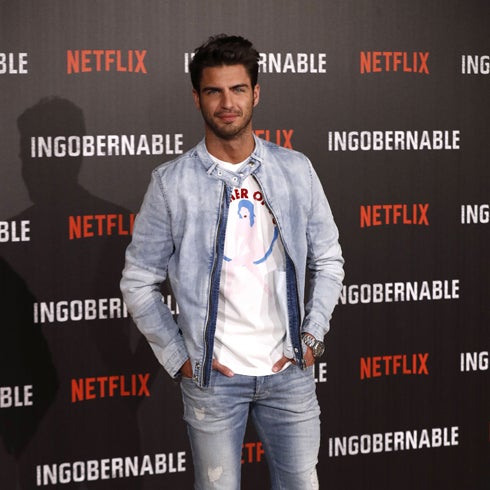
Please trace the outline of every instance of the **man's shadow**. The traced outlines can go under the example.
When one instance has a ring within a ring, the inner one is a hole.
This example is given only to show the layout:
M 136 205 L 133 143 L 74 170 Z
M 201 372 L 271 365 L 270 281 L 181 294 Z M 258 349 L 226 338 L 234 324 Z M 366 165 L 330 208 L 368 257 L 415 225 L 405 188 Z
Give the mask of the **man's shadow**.
M 124 455 L 138 454 L 139 440 L 138 428 L 135 422 L 136 410 L 141 398 L 102 395 L 101 390 L 96 390 L 96 399 L 73 399 L 73 381 L 93 377 L 150 373 L 152 380 L 159 367 L 148 345 L 122 310 L 99 310 L 99 318 L 91 319 L 80 310 L 85 300 L 120 298 L 119 282 L 124 262 L 124 251 L 130 240 L 129 228 L 131 219 L 129 210 L 91 194 L 78 181 L 82 160 L 81 152 L 78 156 L 41 157 L 35 145 L 36 139 L 86 135 L 83 111 L 69 100 L 57 97 L 44 98 L 22 113 L 18 119 L 22 173 L 32 204 L 18 215 L 7 219 L 9 223 L 15 222 L 18 229 L 27 222 L 26 240 L 2 243 L 1 281 L 3 293 L 0 297 L 0 308 L 6 313 L 0 346 L 0 386 L 34 385 L 33 410 L 0 410 L 0 435 L 7 451 L 17 458 L 24 456 L 28 474 L 40 460 L 40 454 L 47 463 Z M 97 221 L 94 216 L 116 215 L 121 225 L 108 231 L 102 218 Z M 76 300 L 76 312 L 72 314 L 68 306 L 60 316 L 56 306 L 74 304 Z M 89 233 L 82 233 L 73 223 L 90 222 Z M 50 313 L 41 313 L 43 304 Z M 24 483 L 28 488 L 33 483 L 28 479 Z M 138 482 L 132 481 L 132 488 L 138 488 Z

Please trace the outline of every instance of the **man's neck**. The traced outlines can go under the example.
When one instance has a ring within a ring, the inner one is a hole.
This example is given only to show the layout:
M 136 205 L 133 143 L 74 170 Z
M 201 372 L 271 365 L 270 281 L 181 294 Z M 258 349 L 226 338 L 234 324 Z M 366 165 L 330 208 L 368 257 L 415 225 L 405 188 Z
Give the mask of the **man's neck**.
M 252 153 L 255 147 L 255 142 L 252 131 L 251 131 L 229 140 L 218 138 L 213 134 L 207 133 L 205 140 L 207 150 L 211 155 L 220 160 L 235 164 L 242 162 Z

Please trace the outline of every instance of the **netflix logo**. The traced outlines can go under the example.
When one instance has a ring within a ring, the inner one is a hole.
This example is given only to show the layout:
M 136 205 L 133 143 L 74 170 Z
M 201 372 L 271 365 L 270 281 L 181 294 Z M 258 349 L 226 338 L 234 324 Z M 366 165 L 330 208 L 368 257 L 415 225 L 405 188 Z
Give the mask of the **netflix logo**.
M 417 203 L 413 204 L 389 204 L 361 205 L 360 210 L 360 228 L 384 225 L 418 225 L 429 226 L 428 211 L 429 207 L 429 203 Z
M 150 377 L 150 373 L 142 374 L 118 375 L 91 377 L 75 379 L 71 379 L 71 399 L 72 403 L 83 401 L 105 398 L 122 397 L 150 397 L 150 392 L 148 386 L 148 382 Z
M 363 357 L 360 360 L 360 378 L 361 380 L 385 376 L 402 375 L 429 375 L 427 364 L 429 353 L 415 353 L 413 354 L 404 354 Z
M 272 142 L 278 145 L 289 149 L 293 149 L 292 142 L 291 140 L 293 135 L 294 131 L 293 129 L 277 129 L 273 130 L 269 129 L 255 129 L 254 132 L 256 136 L 261 138 L 267 141 Z
M 429 74 L 428 62 L 429 52 L 380 51 L 360 51 L 360 74 L 370 73 L 395 72 L 423 74 Z
M 84 49 L 80 50 L 67 50 L 67 74 L 95 72 L 121 72 L 147 74 L 147 69 L 145 65 L 145 58 L 148 50 L 116 50 L 112 49 L 104 50 L 91 50 Z
M 90 215 L 68 216 L 68 235 L 70 240 L 85 238 L 89 238 L 114 235 L 123 236 L 131 235 L 132 233 L 135 217 L 134 212 L 127 215 L 121 214 L 100 214 Z

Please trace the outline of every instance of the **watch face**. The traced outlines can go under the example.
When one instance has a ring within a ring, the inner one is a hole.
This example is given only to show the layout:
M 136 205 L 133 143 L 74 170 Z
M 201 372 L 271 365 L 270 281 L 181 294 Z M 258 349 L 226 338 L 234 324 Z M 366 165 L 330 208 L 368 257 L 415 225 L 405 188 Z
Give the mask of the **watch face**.
M 304 339 L 305 344 L 311 348 L 313 353 L 313 356 L 316 358 L 320 357 L 324 354 L 325 347 L 324 343 L 315 339 L 309 336 L 305 336 Z
M 319 341 L 317 341 L 315 347 L 314 345 L 313 351 L 314 357 L 320 357 L 323 355 L 325 348 L 323 343 Z

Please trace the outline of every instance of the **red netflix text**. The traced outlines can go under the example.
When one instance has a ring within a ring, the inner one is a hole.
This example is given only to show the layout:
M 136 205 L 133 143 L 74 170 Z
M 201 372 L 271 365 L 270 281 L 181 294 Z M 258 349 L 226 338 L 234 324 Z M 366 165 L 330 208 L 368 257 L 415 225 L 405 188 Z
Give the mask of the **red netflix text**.
M 72 403 L 103 398 L 122 397 L 137 397 L 150 396 L 150 392 L 147 384 L 148 384 L 150 373 L 142 374 L 118 375 L 91 377 L 75 379 L 71 379 L 71 399 Z
M 360 210 L 360 228 L 373 226 L 388 225 L 422 225 L 429 226 L 428 214 L 429 204 L 415 203 L 417 204 L 389 204 L 361 205 Z
M 111 71 L 147 74 L 147 70 L 144 63 L 144 59 L 148 50 L 128 50 L 124 51 L 120 50 L 108 49 L 110 50 L 67 50 L 67 74 L 94 72 L 109 72 Z
M 429 69 L 427 64 L 429 52 L 375 51 L 360 51 L 360 74 L 370 73 L 391 72 L 399 72 L 423 74 L 429 74 Z
M 263 139 L 274 143 L 285 148 L 293 149 L 291 140 L 294 130 L 292 129 L 278 129 L 274 130 L 264 129 L 256 129 L 254 131 L 255 135 Z
M 398 375 L 429 375 L 427 364 L 429 353 L 415 353 L 410 355 L 405 354 L 363 357 L 360 360 L 360 380 L 376 377 Z
M 121 214 L 104 214 L 88 215 L 68 216 L 68 234 L 70 240 L 84 238 L 117 235 L 123 236 L 132 234 L 135 216 L 134 212 L 127 215 Z

